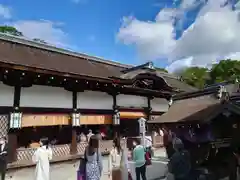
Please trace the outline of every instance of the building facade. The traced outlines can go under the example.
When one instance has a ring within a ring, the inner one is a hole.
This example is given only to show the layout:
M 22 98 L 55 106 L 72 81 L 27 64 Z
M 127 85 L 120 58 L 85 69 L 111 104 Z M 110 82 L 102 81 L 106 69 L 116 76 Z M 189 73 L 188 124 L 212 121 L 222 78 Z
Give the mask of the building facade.
M 122 123 L 127 126 L 128 122 L 134 122 L 131 127 L 136 127 L 137 119 L 144 117 L 148 119 L 152 116 L 158 116 L 167 111 L 173 94 L 190 91 L 194 89 L 186 85 L 177 78 L 166 73 L 155 70 L 151 62 L 135 67 L 104 60 L 98 58 L 72 52 L 65 50 L 15 37 L 0 34 L 0 132 L 2 136 L 8 136 L 10 149 L 9 158 L 10 162 L 17 162 L 17 164 L 25 164 L 31 162 L 31 157 L 35 149 L 27 146 L 40 138 L 39 134 L 58 139 L 57 135 L 53 135 L 61 131 L 63 141 L 61 144 L 53 146 L 53 155 L 55 160 L 62 160 L 74 156 L 78 156 L 82 154 L 86 144 L 81 143 L 77 143 L 77 133 L 79 129 L 84 126 L 109 125 L 115 131 L 119 131 Z M 111 141 L 106 141 L 101 146 L 103 151 L 108 147 L 112 145 Z

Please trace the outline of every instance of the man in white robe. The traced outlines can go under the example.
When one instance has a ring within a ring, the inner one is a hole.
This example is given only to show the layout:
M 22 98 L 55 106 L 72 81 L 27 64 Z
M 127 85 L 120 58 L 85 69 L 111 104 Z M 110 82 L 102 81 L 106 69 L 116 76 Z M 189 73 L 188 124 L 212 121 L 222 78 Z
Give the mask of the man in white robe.
M 49 162 L 52 158 L 52 152 L 51 147 L 50 149 L 46 143 L 44 143 L 40 142 L 41 146 L 35 152 L 33 156 L 33 162 L 37 163 L 36 164 L 35 175 L 35 180 L 50 180 L 50 164 Z

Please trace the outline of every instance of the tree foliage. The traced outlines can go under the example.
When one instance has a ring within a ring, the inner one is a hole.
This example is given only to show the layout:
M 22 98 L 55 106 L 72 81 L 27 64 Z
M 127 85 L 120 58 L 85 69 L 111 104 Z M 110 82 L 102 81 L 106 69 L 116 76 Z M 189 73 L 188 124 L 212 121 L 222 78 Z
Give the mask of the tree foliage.
M 0 33 L 3 33 L 15 36 L 23 36 L 23 33 L 19 31 L 14 27 L 10 26 L 0 26 Z M 40 43 L 46 44 L 46 43 L 45 41 L 38 38 L 35 38 L 32 40 Z
M 188 68 L 181 73 L 181 78 L 188 84 L 198 88 L 203 88 L 205 85 L 208 78 L 208 70 L 207 68 L 197 67 L 192 67 Z
M 225 61 L 221 61 L 217 64 L 213 65 L 212 69 L 211 69 L 210 74 L 211 82 L 209 83 L 216 83 L 225 81 L 229 81 L 234 80 L 240 77 L 240 61 L 234 60 L 223 60 Z
M 0 32 L 3 33 L 4 33 L 16 36 L 23 36 L 22 32 L 19 31 L 15 28 L 11 26 L 0 26 Z
M 181 73 L 181 76 L 184 81 L 188 84 L 198 88 L 202 88 L 206 85 L 210 85 L 216 83 L 235 80 L 237 79 L 240 80 L 240 61 L 234 60 L 223 60 L 218 63 L 213 65 L 211 69 L 204 68 L 198 67 L 192 67 L 188 68 Z

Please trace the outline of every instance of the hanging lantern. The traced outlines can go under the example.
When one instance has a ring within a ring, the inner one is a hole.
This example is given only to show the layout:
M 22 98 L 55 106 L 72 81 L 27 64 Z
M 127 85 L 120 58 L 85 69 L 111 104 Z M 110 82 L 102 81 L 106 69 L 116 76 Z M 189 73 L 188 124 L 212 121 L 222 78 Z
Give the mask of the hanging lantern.
M 21 127 L 22 117 L 22 113 L 20 112 L 12 112 L 14 113 L 10 113 L 10 124 L 9 128 L 12 129 L 22 128 Z
M 113 125 L 119 125 L 120 123 L 120 112 L 117 110 L 115 110 L 115 112 L 113 116 Z
M 72 126 L 76 127 L 77 126 L 81 126 L 80 120 L 81 114 L 79 113 L 72 113 Z

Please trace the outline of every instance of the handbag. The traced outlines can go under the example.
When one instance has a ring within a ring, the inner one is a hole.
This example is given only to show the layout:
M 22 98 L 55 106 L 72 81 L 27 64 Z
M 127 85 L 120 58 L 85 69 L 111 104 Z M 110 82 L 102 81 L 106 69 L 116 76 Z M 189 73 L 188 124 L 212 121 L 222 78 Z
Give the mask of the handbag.
M 151 160 L 151 156 L 150 152 L 146 151 L 148 152 L 145 152 L 145 161 L 146 161 L 145 165 L 147 166 L 152 164 Z

